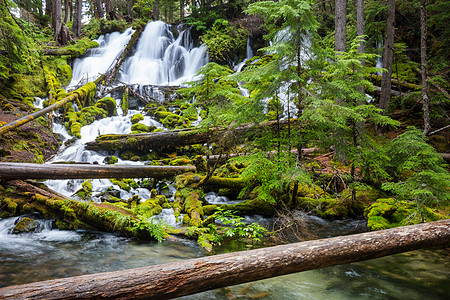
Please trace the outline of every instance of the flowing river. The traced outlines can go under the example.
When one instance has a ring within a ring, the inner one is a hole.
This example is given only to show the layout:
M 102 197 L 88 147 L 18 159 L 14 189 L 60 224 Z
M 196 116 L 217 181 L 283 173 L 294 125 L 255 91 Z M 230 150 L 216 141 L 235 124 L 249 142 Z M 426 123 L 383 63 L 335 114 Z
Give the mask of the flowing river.
M 109 233 L 85 231 L 64 231 L 54 228 L 51 220 L 38 220 L 39 226 L 35 233 L 12 234 L 15 218 L 0 219 L 0 287 L 49 279 L 140 267 L 204 256 L 205 252 L 193 241 L 182 239 L 175 241 L 143 242 Z M 210 291 L 184 297 L 183 299 L 380 299 L 448 299 L 450 292 L 450 263 L 448 250 L 420 250 L 362 262 L 303 272 Z M 144 31 L 133 55 L 128 58 L 121 69 L 120 80 L 128 84 L 151 85 L 179 85 L 193 79 L 197 70 L 208 61 L 205 47 L 195 47 L 188 30 L 182 31 L 176 36 L 174 28 L 161 22 L 150 22 Z M 68 147 L 63 147 L 60 152 L 52 161 L 68 161 L 104 163 L 105 155 L 84 149 L 84 144 L 95 139 L 99 134 L 114 133 L 130 133 L 131 116 L 141 111 L 139 107 L 129 111 L 128 115 L 123 115 L 117 98 L 119 115 L 97 121 L 81 129 L 81 138 Z M 93 78 L 106 71 L 129 40 L 132 33 L 130 29 L 121 34 L 113 33 L 99 38 L 100 47 L 91 51 L 87 56 L 74 62 L 74 79 L 70 85 L 74 86 L 84 78 Z M 299 214 L 311 232 L 320 238 L 356 233 L 365 231 L 365 222 L 357 220 L 330 221 L 307 215 Z M 50 180 L 45 183 L 57 192 L 71 197 L 84 180 Z M 120 193 L 120 198 L 127 199 L 136 194 L 147 200 L 151 191 L 143 187 L 126 191 L 114 186 Z M 165 209 L 156 219 L 173 226 L 182 226 L 175 220 L 172 209 Z M 109 180 L 92 180 L 94 194 L 101 193 L 113 185 Z M 234 201 L 208 192 L 206 200 L 211 203 L 231 203 Z M 217 253 L 245 250 L 234 245 L 225 244 L 217 249 Z M 272 220 L 252 215 L 248 220 L 259 222 L 270 229 Z M 62 125 L 55 123 L 53 129 L 67 139 L 71 138 Z M 161 124 L 146 115 L 142 123 L 164 129 Z M 164 190 L 169 199 L 174 196 L 174 187 L 167 182 Z M 119 159 L 118 164 L 143 164 L 135 162 Z

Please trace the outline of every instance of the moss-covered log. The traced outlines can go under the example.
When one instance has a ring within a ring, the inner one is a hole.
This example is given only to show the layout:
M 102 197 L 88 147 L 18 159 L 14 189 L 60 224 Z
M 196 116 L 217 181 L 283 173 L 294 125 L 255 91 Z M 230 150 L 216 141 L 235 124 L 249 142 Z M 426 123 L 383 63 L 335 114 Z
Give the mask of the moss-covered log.
M 276 121 L 264 122 L 258 124 L 245 124 L 237 126 L 234 128 L 212 128 L 209 132 L 192 129 L 185 129 L 150 133 L 132 134 L 116 134 L 102 135 L 97 137 L 95 141 L 86 143 L 86 149 L 93 150 L 123 151 L 127 150 L 148 151 L 148 150 L 163 151 L 169 149 L 173 149 L 180 146 L 198 144 L 217 141 L 223 138 L 227 132 L 227 138 L 239 140 L 245 137 L 253 136 L 267 130 L 274 132 L 279 127 Z M 290 122 L 288 120 L 280 123 L 283 128 Z
M 434 246 L 447 246 L 450 242 L 450 219 L 441 221 L 378 231 L 291 244 L 193 259 L 142 268 L 64 278 L 8 287 L 0 289 L 0 299 L 105 299 L 109 298 L 122 299 L 168 299 L 196 293 L 217 288 L 315 269 L 361 261 Z
M 195 166 L 164 166 L 120 165 L 101 165 L 79 164 L 39 164 L 17 163 L 0 163 L 0 179 L 10 180 L 13 179 L 88 179 L 111 178 L 169 178 L 181 173 L 195 171 Z
M 116 232 L 126 236 L 133 236 L 145 240 L 152 240 L 156 239 L 161 240 L 165 234 L 160 225 L 142 219 L 139 215 L 128 209 L 123 208 L 107 203 L 82 202 L 67 198 L 43 187 L 39 187 L 29 183 L 19 180 L 9 181 L 6 189 L 0 185 L 0 199 L 1 217 L 8 217 L 37 212 L 47 219 L 54 219 L 57 227 L 61 229 L 78 229 L 99 230 L 109 232 Z
M 0 135 L 23 125 L 31 121 L 52 111 L 65 105 L 66 103 L 75 101 L 78 99 L 83 99 L 87 97 L 96 91 L 96 87 L 94 83 L 90 82 L 78 89 L 69 94 L 69 95 L 61 100 L 38 111 L 23 117 L 10 123 L 0 127 Z

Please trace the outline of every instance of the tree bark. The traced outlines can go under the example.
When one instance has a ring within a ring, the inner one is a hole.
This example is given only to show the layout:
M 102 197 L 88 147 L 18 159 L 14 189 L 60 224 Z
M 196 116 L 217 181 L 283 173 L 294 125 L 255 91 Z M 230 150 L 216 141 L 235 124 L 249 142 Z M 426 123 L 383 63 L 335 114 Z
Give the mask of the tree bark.
M 185 145 L 202 144 L 210 141 L 217 141 L 224 137 L 226 132 L 231 131 L 231 135 L 227 135 L 227 138 L 232 137 L 232 139 L 240 139 L 248 132 L 253 135 L 264 132 L 264 130 L 277 131 L 277 121 L 264 122 L 257 125 L 253 124 L 244 124 L 232 129 L 222 128 L 224 127 L 211 129 L 209 136 L 208 133 L 190 129 L 136 134 L 113 134 L 98 136 L 95 141 L 86 143 L 86 149 L 93 150 L 123 151 L 128 150 L 146 151 L 150 150 L 163 151 Z M 288 121 L 285 121 L 280 124 L 287 127 Z
M 67 25 L 70 19 L 71 9 L 72 4 L 72 0 L 64 0 L 64 7 L 65 11 L 64 20 L 64 24 Z
M 387 0 L 387 12 L 388 14 L 386 22 L 385 36 L 383 56 L 383 66 L 387 71 L 382 74 L 381 88 L 382 88 L 380 99 L 379 108 L 384 109 L 388 107 L 390 99 L 391 84 L 392 72 L 392 68 L 394 52 L 394 34 L 395 12 L 395 0 Z
M 57 44 L 59 44 L 60 32 L 61 34 L 62 26 L 62 7 L 61 0 L 53 0 L 52 5 L 53 29 L 54 27 L 55 36 L 55 40 Z
M 3 288 L 0 289 L 0 299 L 104 299 L 108 298 L 123 299 L 166 299 L 188 295 L 208 290 L 309 270 L 367 260 L 404 252 L 436 246 L 447 246 L 450 242 L 450 220 L 440 221 L 359 234 L 303 242 L 260 249 L 224 254 L 141 268 L 51 280 Z
M 184 0 L 180 0 L 180 20 L 183 20 L 185 16 L 184 13 Z
M 70 95 L 63 99 L 43 109 L 21 118 L 10 123 L 0 127 L 0 135 L 1 135 L 11 130 L 21 126 L 41 116 L 45 115 L 45 114 L 63 106 L 64 105 L 69 102 L 71 102 L 77 99 L 86 97 L 86 94 L 96 90 L 96 87 L 94 83 L 88 83 L 71 93 Z
M 159 0 L 154 0 L 153 5 L 153 18 L 155 21 L 159 20 L 160 15 Z
M 83 0 L 75 0 L 75 5 L 74 7 L 72 32 L 75 38 L 76 37 L 80 37 L 81 33 L 81 26 L 82 10 Z
M 134 3 L 133 2 L 135 1 L 131 0 L 128 0 L 127 5 L 127 16 L 131 21 L 133 18 L 133 7 Z
M 423 132 L 426 136 L 430 131 L 431 129 L 429 107 L 430 109 L 430 99 L 428 95 L 428 81 L 427 58 L 427 46 L 426 42 L 427 32 L 427 17 L 426 0 L 421 0 L 421 43 L 420 41 L 421 49 L 421 64 L 422 86 L 422 93 L 423 109 L 424 127 Z
M 339 51 L 344 52 L 346 51 L 346 24 L 347 4 L 347 0 L 335 0 L 335 51 Z
M 95 16 L 98 20 L 99 19 L 103 18 L 104 14 L 102 5 L 102 1 L 100 0 L 94 0 L 95 2 Z
M 166 166 L 120 165 L 68 164 L 43 164 L 21 163 L 0 163 L 0 179 L 8 180 L 17 179 L 90 179 L 113 178 L 165 178 L 186 172 L 196 172 L 195 166 Z

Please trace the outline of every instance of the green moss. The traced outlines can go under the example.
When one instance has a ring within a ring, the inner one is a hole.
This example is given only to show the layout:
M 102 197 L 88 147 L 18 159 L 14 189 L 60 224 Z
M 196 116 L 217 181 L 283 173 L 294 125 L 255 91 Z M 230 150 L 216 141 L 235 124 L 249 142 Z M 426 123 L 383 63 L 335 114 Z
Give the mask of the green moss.
M 83 182 L 81 188 L 74 193 L 81 199 L 86 200 L 89 200 L 92 195 L 92 186 L 91 181 L 90 179 Z
M 121 108 L 123 112 L 123 116 L 126 116 L 128 114 L 129 104 L 128 93 L 128 89 L 125 89 L 124 93 L 123 94 L 121 105 Z
M 107 112 L 107 116 L 109 117 L 117 115 L 116 105 L 116 101 L 111 97 L 105 97 L 101 99 L 97 101 L 97 102 L 95 105 L 96 107 L 101 108 Z
M 139 114 L 134 114 L 131 118 L 131 120 L 132 124 L 135 124 L 142 120 L 144 120 L 144 118 L 142 114 L 138 113 Z
M 37 221 L 33 219 L 27 217 L 23 217 L 16 223 L 13 229 L 13 233 L 18 234 L 16 233 L 30 232 L 34 231 L 37 229 L 38 225 Z
M 414 203 L 405 201 L 398 201 L 392 198 L 382 198 L 384 199 L 379 199 L 365 210 L 364 214 L 368 221 L 367 227 L 371 230 L 378 230 L 408 225 L 417 224 L 422 222 L 421 215 L 417 211 Z M 426 207 L 424 211 L 424 217 L 426 222 L 429 222 L 447 218 L 446 216 Z
M 134 180 L 130 178 L 124 179 L 115 179 L 113 178 L 109 180 L 114 184 L 118 185 L 121 189 L 128 191 L 131 191 L 131 188 L 138 188 L 139 186 Z
M 149 132 L 149 127 L 147 125 L 140 123 L 136 123 L 131 126 L 131 130 L 134 132 Z
M 198 115 L 197 108 L 193 105 L 186 104 L 181 107 L 182 111 L 182 116 L 190 120 L 191 121 L 195 121 L 198 119 Z
M 109 165 L 116 164 L 118 162 L 118 158 L 115 156 L 107 156 L 103 161 L 104 163 Z
M 275 211 L 273 205 L 266 201 L 259 199 L 249 199 L 236 204 L 225 204 L 220 206 L 224 209 L 227 210 L 237 211 L 239 215 L 257 214 L 267 216 L 273 216 Z
M 176 158 L 178 159 L 171 160 L 169 163 L 169 165 L 174 166 L 180 166 L 191 165 L 191 161 L 187 158 Z

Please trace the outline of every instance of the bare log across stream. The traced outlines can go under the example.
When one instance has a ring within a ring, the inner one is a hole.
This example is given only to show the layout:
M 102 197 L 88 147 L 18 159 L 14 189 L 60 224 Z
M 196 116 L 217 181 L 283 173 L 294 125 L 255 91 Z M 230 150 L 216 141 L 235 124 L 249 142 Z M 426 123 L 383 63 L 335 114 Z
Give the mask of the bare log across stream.
M 298 272 L 371 259 L 413 250 L 436 246 L 447 246 L 450 242 L 450 219 L 440 221 L 385 230 L 304 242 L 260 249 L 212 256 L 153 266 L 113 272 L 94 274 L 39 282 L 4 288 L 0 288 L 0 299 L 103 299 L 107 298 L 122 299 L 167 299 L 196 293 L 217 288 Z
M 243 124 L 230 129 L 224 127 L 218 128 L 212 128 L 209 132 L 190 129 L 186 129 L 151 133 L 131 134 L 116 134 L 102 135 L 97 137 L 95 141 L 86 143 L 86 149 L 93 150 L 123 151 L 128 150 L 148 151 L 149 149 L 160 151 L 186 145 L 200 144 L 217 141 L 224 137 L 225 133 L 229 133 L 226 138 L 237 139 L 242 138 L 247 132 L 254 135 L 260 133 L 264 130 L 274 131 L 278 130 L 278 125 L 277 121 L 271 121 L 258 124 Z M 290 122 L 294 122 L 293 120 L 280 121 L 280 127 L 285 127 Z
M 132 165 L 101 165 L 79 164 L 42 164 L 20 163 L 0 163 L 0 179 L 10 180 L 15 179 L 90 179 L 113 178 L 156 178 L 161 179 L 171 177 L 186 172 L 196 172 L 195 166 L 154 166 Z

